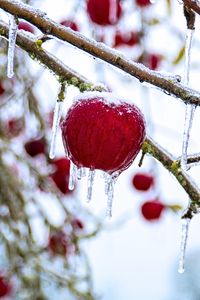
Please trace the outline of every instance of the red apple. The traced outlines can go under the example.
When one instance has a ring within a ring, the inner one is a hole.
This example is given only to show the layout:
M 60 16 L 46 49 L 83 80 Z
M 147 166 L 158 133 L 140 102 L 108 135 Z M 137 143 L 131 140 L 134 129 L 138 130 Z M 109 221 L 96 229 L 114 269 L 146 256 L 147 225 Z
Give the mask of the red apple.
M 140 191 L 146 191 L 148 190 L 153 186 L 154 182 L 154 177 L 152 175 L 145 173 L 136 173 L 133 177 L 132 179 L 132 183 L 135 188 L 136 189 Z
M 68 236 L 63 232 L 61 231 L 54 233 L 50 235 L 48 244 L 48 248 L 53 255 L 57 255 L 66 256 L 68 253 L 68 251 L 70 244 Z
M 146 7 L 152 4 L 150 0 L 136 0 L 136 5 L 142 8 Z
M 9 296 L 11 292 L 12 288 L 10 283 L 7 281 L 5 277 L 1 275 L 0 278 L 0 298 L 2 298 L 6 296 Z
M 77 25 L 74 21 L 68 20 L 64 20 L 59 23 L 62 25 L 68 27 L 75 31 L 79 31 L 79 29 Z
M 123 45 L 132 46 L 139 44 L 139 34 L 136 32 L 131 31 L 129 32 L 124 32 L 124 33 L 120 31 L 116 31 L 114 39 L 114 47 L 125 46 Z
M 46 143 L 44 137 L 42 137 L 38 138 L 32 139 L 25 143 L 24 147 L 27 153 L 32 157 L 34 157 L 40 154 L 46 154 Z
M 31 33 L 34 34 L 34 28 L 29 23 L 22 21 L 20 21 L 18 27 L 19 30 L 23 30 Z
M 141 212 L 144 218 L 149 221 L 158 220 L 161 216 L 162 213 L 165 208 L 165 205 L 159 201 L 157 200 L 151 200 L 144 203 L 141 208 Z
M 139 151 L 145 138 L 145 123 L 143 115 L 140 111 L 134 104 L 130 104 L 123 100 L 115 96 L 111 93 L 89 92 L 85 92 L 74 99 L 74 103 L 67 113 L 65 118 L 61 125 L 63 143 L 70 160 L 78 167 L 86 167 L 92 169 L 99 169 L 111 174 L 117 171 L 119 173 L 128 168 L 132 163 Z
M 119 20 L 122 14 L 122 10 L 121 1 L 119 0 L 88 0 L 87 3 L 87 12 L 92 22 L 96 23 L 96 24 L 104 26 L 109 25 L 115 25 Z

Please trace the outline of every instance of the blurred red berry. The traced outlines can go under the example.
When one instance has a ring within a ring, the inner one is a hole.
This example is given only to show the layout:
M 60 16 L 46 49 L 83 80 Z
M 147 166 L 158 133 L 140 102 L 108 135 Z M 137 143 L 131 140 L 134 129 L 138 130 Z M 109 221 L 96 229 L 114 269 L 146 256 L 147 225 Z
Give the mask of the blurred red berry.
M 55 171 L 54 173 L 50 175 L 50 176 L 57 187 L 62 193 L 66 195 L 67 194 L 71 193 L 72 191 L 68 189 L 69 181 L 69 174 L 68 174 L 64 171 Z
M 162 56 L 158 54 L 151 54 L 147 53 L 143 55 L 142 55 L 140 59 L 139 58 L 139 62 L 143 63 L 144 65 L 152 70 L 155 70 L 159 68 L 157 67 L 159 67 L 162 60 Z
M 104 26 L 107 25 L 115 25 L 119 20 L 122 14 L 122 10 L 121 1 L 119 0 L 88 0 L 87 3 L 87 12 L 92 22 L 96 23 L 96 24 Z
M 125 45 L 129 46 L 133 46 L 137 44 L 139 44 L 139 34 L 136 32 L 127 32 L 123 33 L 119 31 L 118 30 L 115 34 L 114 41 L 114 47 L 124 46 Z
M 69 110 L 61 126 L 63 141 L 65 148 L 74 164 L 79 167 L 87 167 L 91 169 L 99 169 L 111 174 L 116 171 L 121 172 L 129 167 L 138 153 L 141 147 L 145 137 L 145 122 L 142 114 L 136 106 L 123 101 L 110 93 L 86 92 L 75 98 L 73 105 Z
M 40 154 L 45 154 L 46 152 L 46 143 L 44 137 L 43 137 L 36 139 L 32 139 L 25 143 L 24 147 L 27 153 L 32 157 L 34 157 Z
M 23 130 L 24 128 L 24 122 L 23 118 L 12 118 L 14 119 L 10 119 L 7 124 L 6 128 L 7 132 L 7 134 L 10 138 L 18 136 Z
M 51 235 L 50 235 L 48 244 L 48 248 L 51 252 L 53 255 L 57 255 L 66 256 L 70 247 L 70 243 L 69 239 L 65 233 L 61 231 L 59 232 L 57 232 Z
M 153 176 L 146 173 L 138 173 L 134 175 L 132 179 L 132 183 L 135 188 L 136 189 L 140 191 L 146 191 L 150 189 L 153 185 L 154 184 L 154 180 Z
M 2 95 L 5 91 L 5 90 L 1 82 L 0 83 L 0 95 Z
M 79 31 L 78 25 L 74 22 L 70 20 L 64 20 L 59 23 L 62 25 L 68 27 L 75 31 Z
M 56 170 L 56 171 L 63 172 L 65 172 L 69 177 L 70 165 L 70 160 L 65 157 L 60 157 L 62 158 L 55 159 L 51 161 L 51 164 L 55 166 Z
M 74 230 L 83 230 L 84 229 L 84 225 L 82 221 L 80 219 L 74 218 L 76 219 L 73 219 L 71 223 Z
M 9 295 L 11 292 L 12 288 L 10 283 L 6 280 L 4 276 L 0 276 L 0 298 L 7 296 L 9 296 Z
M 143 204 L 141 208 L 141 212 L 144 218 L 149 221 L 155 220 L 159 219 L 162 213 L 165 208 L 165 205 L 160 202 L 156 200 L 151 200 L 153 201 L 148 201 Z
M 29 23 L 22 21 L 20 21 L 18 27 L 19 30 L 23 30 L 31 33 L 34 34 L 34 28 Z
M 150 0 L 136 0 L 136 2 L 137 6 L 142 7 L 146 7 L 150 5 L 151 4 L 152 4 Z

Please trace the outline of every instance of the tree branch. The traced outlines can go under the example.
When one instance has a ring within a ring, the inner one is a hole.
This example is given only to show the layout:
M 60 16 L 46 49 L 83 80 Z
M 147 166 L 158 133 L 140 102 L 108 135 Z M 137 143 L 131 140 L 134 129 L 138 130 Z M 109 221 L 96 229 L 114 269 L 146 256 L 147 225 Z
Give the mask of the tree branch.
M 0 7 L 9 13 L 18 17 L 24 19 L 33 24 L 37 27 L 45 34 L 53 36 L 61 40 L 69 43 L 95 57 L 99 58 L 120 69 L 132 76 L 136 78 L 141 82 L 146 82 L 163 90 L 169 94 L 181 99 L 186 103 L 192 103 L 190 104 L 200 105 L 200 93 L 185 86 L 178 82 L 177 76 L 167 76 L 158 72 L 152 71 L 142 65 L 126 59 L 121 53 L 91 39 L 87 38 L 83 35 L 58 24 L 50 19 L 42 12 L 18 1 L 14 0 L 0 0 Z
M 200 2 L 197 0 L 182 0 L 185 6 L 189 7 L 190 8 L 198 14 L 200 15 Z
M 167 151 L 162 148 L 155 142 L 151 138 L 146 138 L 145 142 L 143 146 L 143 152 L 151 155 L 157 160 L 176 177 L 180 184 L 184 189 L 189 196 L 191 200 L 189 208 L 185 216 L 191 218 L 194 213 L 196 213 L 197 207 L 200 207 L 200 193 L 198 189 L 192 181 L 190 177 L 183 172 L 180 167 L 180 161 L 174 159 Z M 18 33 L 17 38 L 17 45 L 23 49 L 28 52 L 31 57 L 34 55 L 35 60 L 36 59 L 56 74 L 67 80 L 73 84 L 72 81 L 77 82 L 77 86 L 80 87 L 86 86 L 95 89 L 101 88 L 102 91 L 104 89 L 101 87 L 96 87 L 89 81 L 71 69 L 67 67 L 55 57 L 37 45 L 37 40 L 31 38 L 22 33 Z M 8 26 L 4 22 L 0 22 L 0 34 L 7 38 L 8 36 Z M 189 158 L 190 163 L 192 158 Z M 74 78 L 74 80 L 71 79 Z
M 180 184 L 190 197 L 190 202 L 187 210 L 183 217 L 184 218 L 192 218 L 193 215 L 197 213 L 197 208 L 200 207 L 200 191 L 196 185 L 192 180 L 180 167 L 180 162 L 174 159 L 175 158 L 154 141 L 150 138 L 147 137 L 143 145 L 143 153 L 147 153 L 154 157 L 157 160 L 168 170 L 174 175 Z

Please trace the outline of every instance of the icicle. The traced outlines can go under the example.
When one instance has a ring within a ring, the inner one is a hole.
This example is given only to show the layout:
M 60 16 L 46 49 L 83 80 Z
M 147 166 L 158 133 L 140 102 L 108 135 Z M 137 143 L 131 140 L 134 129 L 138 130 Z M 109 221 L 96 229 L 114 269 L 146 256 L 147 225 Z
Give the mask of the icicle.
M 79 169 L 78 167 L 77 174 L 77 179 L 80 180 L 84 177 L 86 176 L 86 168 L 82 167 L 81 167 Z
M 95 174 L 95 170 L 91 170 L 91 168 L 89 171 L 87 185 L 87 202 L 91 202 L 90 201 L 92 197 L 92 191 L 94 180 Z
M 119 175 L 119 173 L 117 172 L 111 175 L 107 174 L 105 176 L 105 193 L 107 196 L 107 203 L 106 216 L 110 219 L 112 216 L 112 206 L 114 194 L 114 186 L 117 179 Z
M 76 164 L 75 166 L 71 160 L 70 163 L 70 169 L 69 184 L 69 190 L 73 190 L 75 186 L 77 175 L 77 169 Z
M 62 101 L 57 101 L 55 106 L 53 119 L 52 134 L 50 148 L 49 156 L 52 160 L 55 156 L 55 150 L 57 134 L 61 117 L 62 113 Z
M 8 78 L 12 78 L 14 74 L 13 68 L 14 62 L 14 55 L 15 47 L 17 32 L 18 25 L 17 25 L 15 17 L 11 15 L 9 15 L 9 31 L 8 48 L 8 52 L 7 69 L 7 74 Z
M 180 251 L 179 264 L 178 271 L 180 274 L 184 273 L 185 267 L 184 268 L 185 262 L 185 257 L 187 241 L 188 237 L 189 225 L 191 220 L 188 218 L 182 220 L 182 225 L 181 240 Z
M 187 104 L 186 107 L 185 120 L 184 127 L 183 140 L 182 147 L 181 166 L 186 171 L 190 168 L 187 164 L 187 153 L 190 135 L 195 110 L 196 106 L 195 105 Z M 189 83 L 190 63 L 191 52 L 191 48 L 193 35 L 194 30 L 188 28 L 187 33 L 186 40 L 185 53 L 185 57 L 184 76 L 184 82 L 187 86 Z
M 109 15 L 109 21 L 112 23 L 110 24 L 115 24 L 117 19 L 117 0 L 110 0 L 110 4 Z

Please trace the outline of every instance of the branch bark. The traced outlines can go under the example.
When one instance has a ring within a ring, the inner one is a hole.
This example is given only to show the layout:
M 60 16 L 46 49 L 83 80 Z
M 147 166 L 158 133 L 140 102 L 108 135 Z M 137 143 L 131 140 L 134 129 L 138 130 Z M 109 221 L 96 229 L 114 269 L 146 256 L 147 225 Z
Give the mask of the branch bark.
M 190 8 L 195 12 L 200 15 L 200 2 L 197 0 L 182 0 L 185 6 L 189 7 Z
M 163 90 L 163 91 L 180 99 L 185 103 L 189 103 L 197 105 L 200 105 L 200 93 L 187 87 L 180 83 L 176 76 L 167 76 L 158 72 L 149 70 L 149 69 L 142 65 L 126 59 L 120 52 L 116 51 L 101 43 L 98 43 L 91 39 L 87 38 L 83 35 L 58 24 L 47 17 L 45 13 L 31 7 L 15 0 L 0 0 L 0 7 L 7 12 L 20 18 L 24 19 L 33 24 L 37 27 L 45 34 L 53 36 L 59 40 L 67 42 L 80 49 L 112 65 L 130 75 L 136 78 L 141 82 L 146 82 Z

